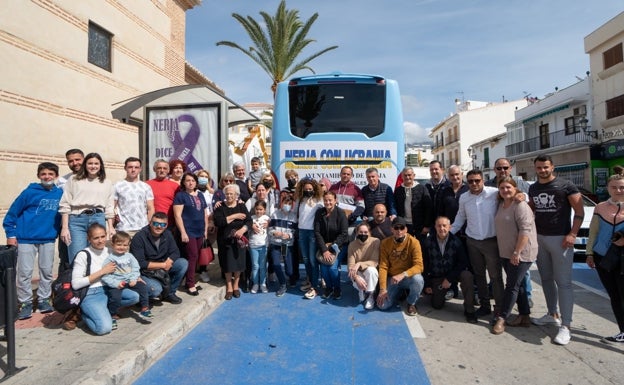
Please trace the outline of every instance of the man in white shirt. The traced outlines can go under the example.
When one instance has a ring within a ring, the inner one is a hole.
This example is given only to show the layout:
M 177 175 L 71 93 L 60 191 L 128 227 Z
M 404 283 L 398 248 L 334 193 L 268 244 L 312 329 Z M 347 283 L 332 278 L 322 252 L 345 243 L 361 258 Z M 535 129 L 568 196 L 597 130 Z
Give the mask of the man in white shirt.
M 148 225 L 148 220 L 154 213 L 154 195 L 152 189 L 147 183 L 140 181 L 139 177 L 142 167 L 142 163 L 140 159 L 135 157 L 130 157 L 125 160 L 126 179 L 115 183 L 114 190 L 115 209 L 118 220 L 116 227 L 116 231 L 124 231 L 128 233 L 132 236 L 139 230 Z
M 450 230 L 453 234 L 457 233 L 466 222 L 467 245 L 469 257 L 473 270 L 481 306 L 476 313 L 477 318 L 491 313 L 490 296 L 486 276 L 486 271 L 489 276 L 492 287 L 495 306 L 495 317 L 502 304 L 504 288 L 502 277 L 502 266 L 500 261 L 495 229 L 494 219 L 498 205 L 497 199 L 498 193 L 498 188 L 484 186 L 483 175 L 480 170 L 472 170 L 467 173 L 467 179 L 469 191 L 461 195 L 459 201 L 459 210 Z

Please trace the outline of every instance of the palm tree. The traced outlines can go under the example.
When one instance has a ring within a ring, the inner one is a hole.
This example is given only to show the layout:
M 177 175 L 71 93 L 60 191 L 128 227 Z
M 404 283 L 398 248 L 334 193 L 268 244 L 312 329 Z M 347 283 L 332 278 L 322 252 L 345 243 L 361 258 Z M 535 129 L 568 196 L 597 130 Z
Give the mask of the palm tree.
M 313 69 L 308 66 L 309 62 L 324 53 L 334 49 L 339 46 L 331 46 L 313 54 L 295 64 L 298 57 L 307 45 L 316 41 L 306 37 L 313 23 L 319 17 L 317 12 L 304 23 L 299 19 L 298 10 L 287 10 L 285 0 L 281 0 L 274 17 L 263 11 L 260 12 L 266 26 L 266 30 L 262 28 L 260 24 L 250 16 L 244 17 L 236 13 L 231 14 L 245 29 L 252 41 L 253 45 L 246 49 L 231 41 L 220 41 L 216 43 L 217 46 L 222 45 L 239 49 L 257 63 L 271 78 L 273 82 L 271 88 L 274 98 L 278 83 L 290 77 L 300 70 L 307 69 L 314 73 Z

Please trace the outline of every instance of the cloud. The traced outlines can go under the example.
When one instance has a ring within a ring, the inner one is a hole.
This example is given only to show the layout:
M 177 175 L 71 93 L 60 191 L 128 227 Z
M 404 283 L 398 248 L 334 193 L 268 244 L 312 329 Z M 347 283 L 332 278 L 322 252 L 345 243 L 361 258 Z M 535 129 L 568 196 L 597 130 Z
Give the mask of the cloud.
M 405 121 L 404 123 L 405 137 L 405 141 L 407 144 L 411 144 L 427 142 L 431 142 L 431 140 L 428 136 L 430 129 L 424 128 L 418 124 L 413 122 Z

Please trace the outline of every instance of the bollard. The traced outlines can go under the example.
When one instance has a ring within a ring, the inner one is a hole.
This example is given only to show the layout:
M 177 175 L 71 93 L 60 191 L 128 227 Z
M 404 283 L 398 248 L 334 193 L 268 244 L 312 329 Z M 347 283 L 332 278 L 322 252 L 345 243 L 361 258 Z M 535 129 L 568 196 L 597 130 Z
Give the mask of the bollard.
M 0 327 L 5 327 L 5 336 L 7 343 L 7 368 L 2 381 L 14 375 L 19 369 L 16 368 L 15 354 L 15 323 L 17 316 L 16 272 L 17 250 L 16 246 L 0 246 Z

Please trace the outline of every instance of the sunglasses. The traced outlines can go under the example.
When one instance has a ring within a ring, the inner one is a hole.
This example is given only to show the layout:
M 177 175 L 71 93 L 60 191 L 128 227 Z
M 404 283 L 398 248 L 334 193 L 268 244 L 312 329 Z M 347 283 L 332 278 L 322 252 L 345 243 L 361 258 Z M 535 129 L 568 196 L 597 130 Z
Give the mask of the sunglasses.
M 165 228 L 167 227 L 167 223 L 164 223 L 152 221 L 151 225 L 156 228 Z
M 483 180 L 481 179 L 469 179 L 467 180 L 468 184 L 478 184 Z
M 392 229 L 397 230 L 403 230 L 407 227 L 403 225 L 396 225 L 392 227 L 394 228 Z
M 496 167 L 496 170 L 499 171 L 503 170 L 507 170 L 511 167 L 507 166 L 503 166 L 499 167 Z
M 235 181 L 232 179 L 225 179 L 224 182 L 230 182 L 230 183 Z

